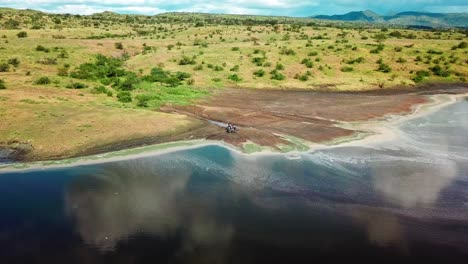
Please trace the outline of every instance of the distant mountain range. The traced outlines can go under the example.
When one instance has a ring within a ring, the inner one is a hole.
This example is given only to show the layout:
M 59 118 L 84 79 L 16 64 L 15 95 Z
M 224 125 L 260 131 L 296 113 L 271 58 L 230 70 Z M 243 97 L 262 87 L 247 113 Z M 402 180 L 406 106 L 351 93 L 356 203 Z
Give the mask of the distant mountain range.
M 378 14 L 370 10 L 364 11 L 356 11 L 341 15 L 321 15 L 315 16 L 312 18 L 339 21 L 349 21 L 373 23 L 385 23 L 409 26 L 430 27 L 434 28 L 441 27 L 459 27 L 468 28 L 468 13 L 437 13 L 415 12 L 410 11 L 408 12 L 403 12 L 393 15 L 386 16 Z

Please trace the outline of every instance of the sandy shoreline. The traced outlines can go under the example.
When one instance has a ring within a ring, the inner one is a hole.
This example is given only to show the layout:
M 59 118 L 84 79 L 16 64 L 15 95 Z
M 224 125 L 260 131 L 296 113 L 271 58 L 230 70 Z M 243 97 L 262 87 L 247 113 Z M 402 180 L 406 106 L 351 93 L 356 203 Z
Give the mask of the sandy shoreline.
M 267 147 L 262 147 L 260 152 L 247 153 L 239 148 L 227 143 L 223 141 L 199 139 L 195 140 L 178 141 L 146 146 L 80 157 L 58 160 L 11 163 L 0 165 L 0 173 L 23 171 L 47 169 L 60 168 L 72 166 L 76 166 L 91 165 L 121 161 L 161 155 L 186 150 L 209 146 L 218 146 L 226 148 L 240 155 L 245 155 L 253 157 L 260 156 L 291 155 L 297 155 L 305 151 L 291 151 L 286 153 L 275 151 Z M 339 125 L 347 128 L 351 128 L 355 130 L 364 131 L 367 135 L 360 137 L 352 136 L 338 139 L 334 142 L 330 142 L 326 144 L 309 143 L 310 151 L 350 146 L 363 146 L 392 140 L 398 137 L 399 131 L 398 126 L 404 122 L 424 116 L 434 112 L 442 108 L 455 103 L 465 98 L 468 94 L 438 94 L 429 96 L 429 102 L 414 106 L 412 112 L 404 115 L 393 114 L 380 118 L 368 121 L 342 123 Z

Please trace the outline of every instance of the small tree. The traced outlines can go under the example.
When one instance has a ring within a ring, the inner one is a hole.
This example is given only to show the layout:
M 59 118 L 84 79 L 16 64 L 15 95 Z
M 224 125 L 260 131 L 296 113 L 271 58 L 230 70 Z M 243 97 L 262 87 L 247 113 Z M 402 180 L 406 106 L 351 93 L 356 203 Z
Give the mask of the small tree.
M 0 91 L 2 89 L 6 89 L 5 81 L 2 79 L 0 79 Z

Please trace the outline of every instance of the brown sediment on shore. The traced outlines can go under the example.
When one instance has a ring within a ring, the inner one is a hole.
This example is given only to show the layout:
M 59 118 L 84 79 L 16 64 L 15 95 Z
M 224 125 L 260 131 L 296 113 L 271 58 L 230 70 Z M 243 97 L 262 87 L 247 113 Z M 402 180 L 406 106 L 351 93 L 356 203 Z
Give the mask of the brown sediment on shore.
M 381 118 L 391 114 L 409 114 L 415 106 L 428 102 L 428 95 L 443 94 L 459 94 L 468 93 L 468 86 L 463 84 L 451 85 L 447 84 L 429 85 L 409 90 L 395 88 L 387 90 L 362 92 L 318 92 L 299 90 L 262 90 L 226 89 L 219 91 L 210 98 L 189 106 L 167 106 L 163 108 L 164 111 L 175 112 L 203 119 L 235 124 L 240 128 L 238 134 L 228 134 L 221 128 L 215 133 L 211 130 L 205 138 L 210 139 L 221 140 L 233 145 L 239 146 L 248 141 L 264 146 L 275 147 L 279 144 L 288 144 L 280 135 L 288 135 L 314 143 L 324 143 L 361 132 L 344 128 L 339 125 L 348 122 L 367 121 L 372 119 Z
M 428 102 L 428 95 L 445 94 L 463 94 L 468 93 L 468 84 L 439 84 L 411 89 L 392 89 L 376 91 L 358 92 L 324 92 L 297 90 L 269 90 L 225 89 L 214 92 L 212 96 L 188 106 L 165 106 L 161 110 L 167 112 L 175 112 L 191 117 L 194 121 L 192 127 L 169 134 L 149 136 L 120 140 L 81 149 L 72 153 L 45 156 L 35 155 L 34 150 L 29 153 L 22 153 L 24 144 L 17 144 L 20 148 L 12 148 L 8 145 L 0 145 L 0 152 L 7 153 L 16 153 L 13 159 L 18 161 L 53 160 L 97 154 L 136 147 L 175 141 L 200 139 L 219 140 L 240 148 L 245 142 L 252 142 L 262 146 L 276 148 L 280 145 L 291 144 L 283 136 L 290 136 L 314 143 L 321 143 L 333 141 L 340 138 L 352 136 L 360 131 L 345 128 L 341 125 L 348 122 L 360 122 L 384 117 L 390 114 L 407 114 L 412 112 L 415 106 Z M 211 120 L 227 123 L 235 123 L 239 128 L 238 133 L 229 134 L 221 127 L 212 124 L 207 121 Z M 204 120 L 200 122 L 195 119 Z

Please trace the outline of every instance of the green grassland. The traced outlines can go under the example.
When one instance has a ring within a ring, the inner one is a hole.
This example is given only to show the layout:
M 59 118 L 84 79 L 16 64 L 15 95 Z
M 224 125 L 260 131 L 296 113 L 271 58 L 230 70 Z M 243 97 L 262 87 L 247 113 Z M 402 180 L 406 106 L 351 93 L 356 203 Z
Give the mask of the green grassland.
M 187 73 L 186 80 L 176 85 L 169 85 L 176 89 L 180 86 L 201 89 L 225 87 L 260 88 L 291 88 L 314 89 L 326 87 L 337 90 L 359 90 L 411 85 L 422 82 L 466 82 L 467 66 L 466 32 L 459 30 L 421 31 L 393 28 L 379 28 L 356 24 L 349 28 L 332 24 L 321 24 L 311 19 L 296 19 L 265 17 L 189 14 L 177 14 L 173 13 L 152 17 L 119 15 L 107 12 L 91 16 L 50 15 L 27 10 L 23 11 L 5 9 L 0 11 L 3 28 L 11 28 L 12 20 L 18 25 L 11 29 L 2 29 L 0 33 L 3 38 L 0 46 L 3 64 L 14 58 L 19 60 L 19 66 L 10 65 L 8 73 L 2 73 L 7 87 L 11 83 L 33 83 L 43 76 L 50 77 L 50 86 L 94 89 L 94 85 L 103 85 L 116 94 L 116 84 L 100 78 L 75 78 L 69 74 L 84 63 L 93 62 L 97 53 L 122 60 L 121 68 L 134 74 L 138 78 L 148 75 L 153 68 L 160 68 L 166 71 Z M 146 94 L 168 85 L 157 81 L 157 85 L 136 85 L 144 88 Z M 18 39 L 17 34 L 22 31 L 27 32 L 27 37 Z M 131 88 L 132 95 L 140 90 Z M 122 82 L 127 75 L 119 76 Z M 76 87 L 73 83 L 83 83 Z
M 75 132 L 91 137 L 98 131 L 105 135 L 118 121 L 119 113 L 129 118 L 130 132 L 133 136 L 144 127 L 145 136 L 161 133 L 168 133 L 167 129 L 153 131 L 145 125 L 154 117 L 164 123 L 169 119 L 184 127 L 190 127 L 190 121 L 175 115 L 163 115 L 157 111 L 163 104 L 190 104 L 194 100 L 208 96 L 213 90 L 227 87 L 255 89 L 303 89 L 333 91 L 353 91 L 407 87 L 428 82 L 465 82 L 468 74 L 467 31 L 462 29 L 420 30 L 356 23 L 330 22 L 299 18 L 171 13 L 154 16 L 122 15 L 106 12 L 89 16 L 48 14 L 30 10 L 0 9 L 0 133 L 0 142 L 13 141 L 39 141 L 47 135 L 44 126 L 53 131 L 60 123 L 60 117 L 86 110 L 102 125 L 77 122 Z M 45 118 L 42 128 L 31 130 L 30 125 Z M 93 137 L 93 144 L 102 139 Z M 131 122 L 131 115 L 139 117 Z M 123 138 L 128 134 L 118 134 Z

